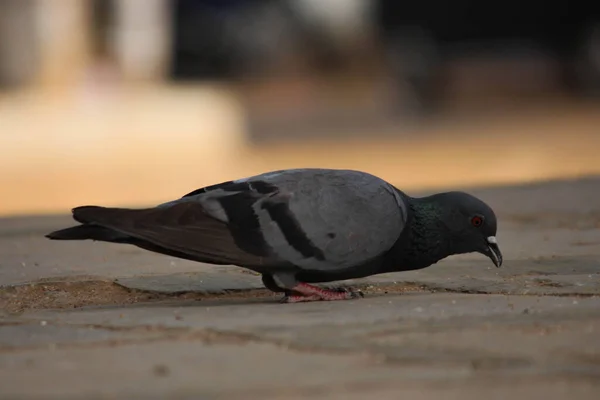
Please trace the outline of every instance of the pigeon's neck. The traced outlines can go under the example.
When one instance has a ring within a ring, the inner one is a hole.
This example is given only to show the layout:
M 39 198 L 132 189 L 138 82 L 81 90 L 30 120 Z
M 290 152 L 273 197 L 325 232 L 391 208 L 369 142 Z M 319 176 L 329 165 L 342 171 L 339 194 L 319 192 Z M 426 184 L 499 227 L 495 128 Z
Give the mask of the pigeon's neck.
M 444 209 L 438 201 L 436 195 L 420 198 L 407 197 L 407 202 L 409 206 L 409 219 L 405 230 L 392 250 L 386 268 L 392 271 L 413 270 L 427 267 L 452 254 L 451 248 L 450 233 L 447 227 L 443 222 L 444 214 Z

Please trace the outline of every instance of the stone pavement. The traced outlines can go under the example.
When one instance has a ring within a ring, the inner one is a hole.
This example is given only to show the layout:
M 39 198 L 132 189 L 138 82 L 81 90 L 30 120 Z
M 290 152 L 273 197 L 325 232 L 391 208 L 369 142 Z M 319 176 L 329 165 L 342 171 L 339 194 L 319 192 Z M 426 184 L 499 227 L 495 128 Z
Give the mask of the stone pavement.
M 484 396 L 491 398 L 598 399 L 600 390 L 600 205 L 600 178 L 512 187 L 469 190 L 488 201 L 500 216 L 499 241 L 505 257 L 505 267 L 496 270 L 490 261 L 479 255 L 454 256 L 422 271 L 388 274 L 350 283 L 365 288 L 366 298 L 353 301 L 300 304 L 277 304 L 278 297 L 262 291 L 259 277 L 234 267 L 214 267 L 153 254 L 131 247 L 89 242 L 69 243 L 50 242 L 41 236 L 48 231 L 71 223 L 67 217 L 33 217 L 0 220 L 0 357 L 0 398 L 60 398 L 342 399 L 397 399 L 405 395 L 416 399 L 445 398 L 478 399 Z

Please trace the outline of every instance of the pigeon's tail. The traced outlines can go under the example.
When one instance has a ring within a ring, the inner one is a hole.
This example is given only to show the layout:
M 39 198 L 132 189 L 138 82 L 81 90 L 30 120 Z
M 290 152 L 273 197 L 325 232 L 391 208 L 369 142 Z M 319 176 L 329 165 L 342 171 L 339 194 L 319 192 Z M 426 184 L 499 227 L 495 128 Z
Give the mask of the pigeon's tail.
M 54 240 L 91 240 L 120 243 L 129 241 L 129 236 L 111 229 L 95 223 L 94 210 L 111 210 L 103 207 L 87 206 L 75 208 L 73 211 L 73 218 L 83 224 L 55 231 L 45 235 L 48 238 Z
M 207 214 L 200 203 L 191 201 L 173 203 L 168 206 L 136 209 L 93 206 L 83 206 L 72 209 L 73 218 L 82 225 L 51 233 L 45 236 L 51 239 L 66 240 L 75 240 L 90 239 L 108 242 L 129 244 L 158 253 L 190 260 L 215 264 L 238 264 L 265 267 L 265 257 L 243 251 L 237 245 L 227 225 Z
M 132 229 L 130 224 L 140 216 L 143 217 L 145 213 L 153 211 L 152 209 L 138 209 L 112 208 L 96 206 L 81 206 L 72 210 L 73 218 L 82 224 L 77 226 L 55 231 L 45 235 L 48 239 L 57 240 L 93 240 L 114 243 L 129 244 L 134 245 L 143 249 L 166 255 L 189 260 L 217 264 L 227 264 L 209 257 L 204 257 L 200 255 L 195 255 L 162 246 L 151 241 L 117 230 L 119 226 L 125 229 Z

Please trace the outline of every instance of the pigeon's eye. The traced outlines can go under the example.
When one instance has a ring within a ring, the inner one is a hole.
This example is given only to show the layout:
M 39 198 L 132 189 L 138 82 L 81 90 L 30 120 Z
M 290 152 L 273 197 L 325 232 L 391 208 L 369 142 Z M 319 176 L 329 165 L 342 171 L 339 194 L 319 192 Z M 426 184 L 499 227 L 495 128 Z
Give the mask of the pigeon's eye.
M 478 215 L 471 218 L 471 224 L 475 227 L 479 227 L 483 225 L 484 220 L 482 216 L 478 216 Z

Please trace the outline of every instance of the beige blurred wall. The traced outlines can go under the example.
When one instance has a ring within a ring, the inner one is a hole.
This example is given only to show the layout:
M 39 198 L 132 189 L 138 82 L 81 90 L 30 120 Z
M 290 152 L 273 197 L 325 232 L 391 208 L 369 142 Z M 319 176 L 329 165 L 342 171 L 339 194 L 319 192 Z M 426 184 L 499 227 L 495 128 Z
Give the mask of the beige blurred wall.
M 113 49 L 118 64 L 125 80 L 148 80 L 161 81 L 165 75 L 168 65 L 170 46 L 170 19 L 168 6 L 169 0 L 124 0 L 116 2 L 116 16 Z
M 350 140 L 325 139 L 281 144 L 251 146 L 247 143 L 245 115 L 235 88 L 205 84 L 181 87 L 167 84 L 163 79 L 168 51 L 167 20 L 161 10 L 167 0 L 120 0 L 111 43 L 110 66 L 92 56 L 90 42 L 90 0 L 5 0 L 0 3 L 0 32 L 10 32 L 10 36 L 0 35 L 0 73 L 16 82 L 30 82 L 19 90 L 0 92 L 0 215 L 39 213 L 64 213 L 74 206 L 85 204 L 124 205 L 147 205 L 178 197 L 200 186 L 273 169 L 300 167 L 320 167 L 361 169 L 381 176 L 409 191 L 428 188 L 517 182 L 600 173 L 600 158 L 596 155 L 600 144 L 600 113 L 597 105 L 557 102 L 497 115 L 476 114 L 424 128 L 404 128 L 384 140 L 375 132 L 366 131 L 363 137 Z
M 91 61 L 89 51 L 89 0 L 37 0 L 34 2 L 35 8 L 35 17 L 33 29 L 36 33 L 36 38 L 39 62 L 35 80 L 32 84 L 53 89 L 68 88 L 79 82 L 83 77 L 87 68 Z
M 69 90 L 78 85 L 94 72 L 98 64 L 107 62 L 96 57 L 92 51 L 92 18 L 93 0 L 4 0 L 0 5 L 0 79 L 12 84 L 25 86 L 29 89 L 40 90 L 49 89 L 53 91 Z M 170 41 L 168 0 L 116 0 L 114 4 L 114 15 L 107 32 L 110 61 L 123 82 L 151 81 L 156 82 L 163 80 L 166 72 Z
M 319 167 L 361 169 L 381 176 L 409 191 L 433 188 L 453 188 L 468 185 L 486 185 L 600 174 L 600 158 L 596 155 L 600 144 L 600 114 L 596 105 L 558 104 L 512 116 L 491 116 L 453 121 L 429 128 L 405 129 L 387 138 L 370 139 L 368 131 L 363 137 L 350 140 L 326 139 L 251 147 L 246 142 L 244 116 L 234 93 L 226 88 L 204 86 L 177 88 L 168 86 L 139 88 L 135 90 L 88 91 L 78 92 L 49 101 L 45 95 L 30 94 L 0 102 L 0 215 L 39 213 L 65 213 L 76 205 L 95 204 L 130 206 L 154 204 L 180 196 L 201 186 L 280 168 Z

